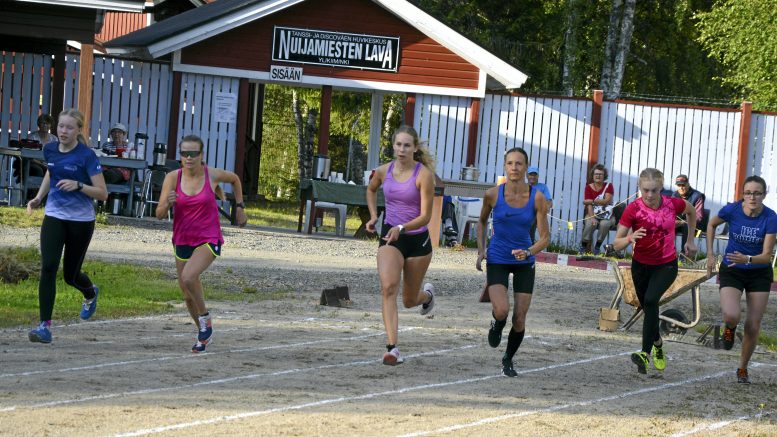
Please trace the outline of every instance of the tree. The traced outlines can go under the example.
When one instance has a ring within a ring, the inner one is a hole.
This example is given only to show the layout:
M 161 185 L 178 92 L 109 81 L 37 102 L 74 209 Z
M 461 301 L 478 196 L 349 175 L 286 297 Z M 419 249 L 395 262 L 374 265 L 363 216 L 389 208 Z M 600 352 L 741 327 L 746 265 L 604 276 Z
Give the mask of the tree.
M 633 23 L 636 0 L 613 0 L 605 49 L 605 56 L 601 76 L 601 88 L 604 92 L 604 97 L 610 99 L 616 99 L 620 94 L 634 27 Z
M 732 86 L 739 94 L 739 98 L 753 101 L 755 109 L 777 109 L 777 78 L 774 73 L 777 66 L 777 9 L 773 0 L 723 0 L 716 3 L 709 12 L 697 14 L 699 34 L 698 39 L 711 56 L 723 65 L 724 73 L 717 78 L 722 84 Z

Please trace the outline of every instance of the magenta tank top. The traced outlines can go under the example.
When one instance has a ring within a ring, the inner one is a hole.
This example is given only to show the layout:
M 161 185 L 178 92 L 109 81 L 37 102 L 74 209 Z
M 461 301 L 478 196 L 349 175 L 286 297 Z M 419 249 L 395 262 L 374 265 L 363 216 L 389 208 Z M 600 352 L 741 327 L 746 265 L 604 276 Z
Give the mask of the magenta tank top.
M 181 188 L 182 169 L 178 170 L 176 189 L 177 198 L 173 210 L 173 235 L 172 240 L 174 245 L 198 246 L 205 243 L 222 244 L 223 240 L 220 225 L 218 209 L 214 192 L 211 187 L 207 166 L 204 167 L 205 182 L 199 193 L 191 196 L 184 193 Z
M 420 191 L 416 186 L 416 180 L 422 164 L 417 163 L 412 176 L 403 182 L 397 182 L 393 177 L 393 170 L 395 161 L 392 161 L 389 166 L 383 186 L 386 208 L 385 223 L 392 226 L 406 223 L 420 216 L 421 204 L 421 198 Z M 427 225 L 420 228 L 406 233 L 408 234 L 418 234 L 427 230 Z

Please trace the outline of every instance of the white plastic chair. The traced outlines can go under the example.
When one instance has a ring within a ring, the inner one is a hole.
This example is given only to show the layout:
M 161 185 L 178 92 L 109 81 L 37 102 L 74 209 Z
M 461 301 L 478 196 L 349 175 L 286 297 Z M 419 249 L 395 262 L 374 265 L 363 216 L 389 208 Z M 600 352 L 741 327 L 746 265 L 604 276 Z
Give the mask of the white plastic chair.
M 454 198 L 456 205 L 456 220 L 459 230 L 457 238 L 458 242 L 461 243 L 469 225 L 473 225 L 475 232 L 477 232 L 477 228 L 483 203 L 483 198 L 456 196 Z M 471 240 L 476 233 L 470 231 L 468 234 Z
M 347 205 L 343 204 L 338 204 L 327 202 L 316 202 L 315 204 L 316 210 L 333 213 L 335 217 L 335 221 L 336 235 L 340 236 L 344 236 L 347 213 Z M 306 230 L 311 219 L 311 200 L 306 201 L 305 216 L 303 227 Z

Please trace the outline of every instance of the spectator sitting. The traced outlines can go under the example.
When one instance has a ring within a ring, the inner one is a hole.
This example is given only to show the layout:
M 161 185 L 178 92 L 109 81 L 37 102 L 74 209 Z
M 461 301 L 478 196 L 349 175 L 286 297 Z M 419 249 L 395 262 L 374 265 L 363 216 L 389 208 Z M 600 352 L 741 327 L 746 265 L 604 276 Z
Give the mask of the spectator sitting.
M 582 238 L 581 253 L 592 252 L 597 255 L 600 252 L 602 243 L 611 228 L 615 223 L 615 219 L 612 213 L 612 204 L 614 196 L 614 188 L 609 182 L 605 182 L 608 178 L 608 170 L 601 164 L 594 165 L 589 174 L 592 183 L 586 185 L 583 204 L 585 208 L 585 224 Z M 592 250 L 593 233 L 598 228 L 598 232 L 596 243 Z
M 446 195 L 443 198 L 442 219 L 443 229 L 443 233 L 445 237 L 445 245 L 449 247 L 455 246 L 457 242 L 458 230 L 455 214 L 455 206 L 453 203 L 452 196 Z
M 127 129 L 125 125 L 121 123 L 115 123 L 111 128 L 109 133 L 111 140 L 103 144 L 102 148 L 102 152 L 108 155 L 117 155 L 117 149 L 123 149 L 123 157 L 128 157 L 129 153 L 134 147 L 132 143 L 127 141 Z M 122 184 L 128 181 L 131 173 L 129 169 L 120 167 L 104 167 L 103 172 L 106 184 Z
M 676 177 L 675 182 L 677 189 L 672 196 L 683 199 L 689 202 L 696 209 L 697 224 L 702 223 L 704 218 L 705 196 L 704 194 L 690 186 L 687 175 L 681 174 Z M 676 234 L 681 235 L 681 245 L 679 250 L 682 251 L 688 239 L 688 228 L 685 215 L 681 215 L 676 218 L 675 224 Z M 697 225 L 697 229 L 705 229 Z
M 38 130 L 31 133 L 27 136 L 27 140 L 38 142 L 42 146 L 51 142 L 59 141 L 57 137 L 50 132 L 53 122 L 53 118 L 47 114 L 41 114 L 37 119 L 37 124 Z M 35 159 L 29 161 L 28 176 L 44 177 L 46 171 L 46 167 L 45 162 Z M 21 160 L 17 159 L 14 162 L 14 174 L 17 183 L 21 183 L 22 175 L 22 165 Z M 37 190 L 31 189 L 33 197 Z
M 538 176 L 539 168 L 536 166 L 529 166 L 527 172 L 527 181 L 530 186 L 536 185 L 538 190 L 543 193 L 547 201 L 548 210 L 552 209 L 552 197 L 549 189 L 546 184 L 537 182 L 539 178 Z M 537 227 L 536 216 L 533 220 L 530 230 L 530 237 L 532 244 L 535 242 L 535 236 Z

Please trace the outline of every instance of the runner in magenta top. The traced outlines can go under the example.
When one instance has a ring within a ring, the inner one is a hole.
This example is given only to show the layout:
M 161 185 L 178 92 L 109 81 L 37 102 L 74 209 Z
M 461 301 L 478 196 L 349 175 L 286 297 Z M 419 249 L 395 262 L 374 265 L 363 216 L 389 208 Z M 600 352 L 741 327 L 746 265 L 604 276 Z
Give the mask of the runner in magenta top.
M 173 209 L 173 241 L 179 285 L 183 293 L 188 310 L 198 329 L 197 339 L 191 351 L 196 353 L 205 351 L 206 346 L 212 342 L 213 329 L 210 315 L 205 303 L 200 276 L 220 254 L 223 242 L 215 193 L 219 183 L 231 183 L 236 202 L 236 218 L 240 227 L 245 226 L 247 220 L 242 199 L 242 187 L 240 179 L 235 173 L 220 169 L 207 167 L 203 159 L 204 144 L 200 138 L 194 135 L 185 136 L 180 145 L 180 152 L 182 167 L 179 171 L 167 173 L 162 187 L 156 213 L 157 218 L 162 219 L 166 218 L 171 207 Z
M 429 282 L 421 286 L 432 257 L 432 247 L 427 225 L 431 219 L 435 180 L 432 159 L 428 152 L 420 143 L 417 132 L 411 126 L 402 126 L 395 131 L 392 140 L 394 160 L 377 168 L 367 188 L 366 198 L 371 217 L 366 226 L 367 231 L 375 233 L 378 216 L 377 193 L 382 184 L 386 203 L 385 219 L 381 229 L 377 259 L 382 298 L 382 312 L 387 338 L 386 351 L 383 356 L 383 363 L 387 365 L 400 365 L 403 361 L 397 346 L 398 334 L 398 320 L 397 299 L 401 279 L 403 284 L 402 299 L 406 309 L 421 305 L 421 314 L 425 315 L 431 312 L 434 306 L 434 288 Z
M 667 366 L 659 329 L 659 302 L 664 293 L 673 284 L 678 272 L 677 256 L 675 252 L 675 218 L 677 214 L 686 213 L 689 235 L 695 235 L 696 223 L 696 212 L 694 206 L 682 199 L 662 196 L 663 175 L 658 169 L 648 168 L 640 172 L 639 187 L 642 197 L 627 206 L 620 220 L 614 244 L 614 250 L 624 250 L 628 245 L 633 244 L 633 253 L 631 271 L 634 287 L 644 314 L 642 340 L 642 351 L 631 354 L 631 359 L 640 374 L 646 374 L 651 356 L 654 369 L 661 371 Z M 697 250 L 694 237 L 686 241 L 685 252 L 687 256 L 694 256 Z
M 420 162 L 416 163 L 414 171 L 411 177 L 403 182 L 396 181 L 392 175 L 395 163 L 392 161 L 389 166 L 383 186 L 386 206 L 386 215 L 385 222 L 393 224 L 402 224 L 407 223 L 420 216 L 421 210 L 421 197 L 420 190 L 416 187 L 418 174 L 422 166 Z M 406 235 L 415 235 L 428 230 L 427 226 L 423 225 L 417 229 L 411 230 L 405 230 Z
M 180 245 L 199 246 L 205 243 L 223 244 L 223 238 L 220 225 L 218 207 L 215 194 L 209 183 L 203 183 L 202 188 L 199 192 L 193 195 L 187 195 L 181 188 L 181 181 L 183 169 L 179 169 L 176 173 L 178 174 L 176 185 L 176 201 L 173 207 L 173 235 L 172 240 L 174 245 Z M 209 180 L 209 174 L 207 166 L 203 166 L 205 180 Z

